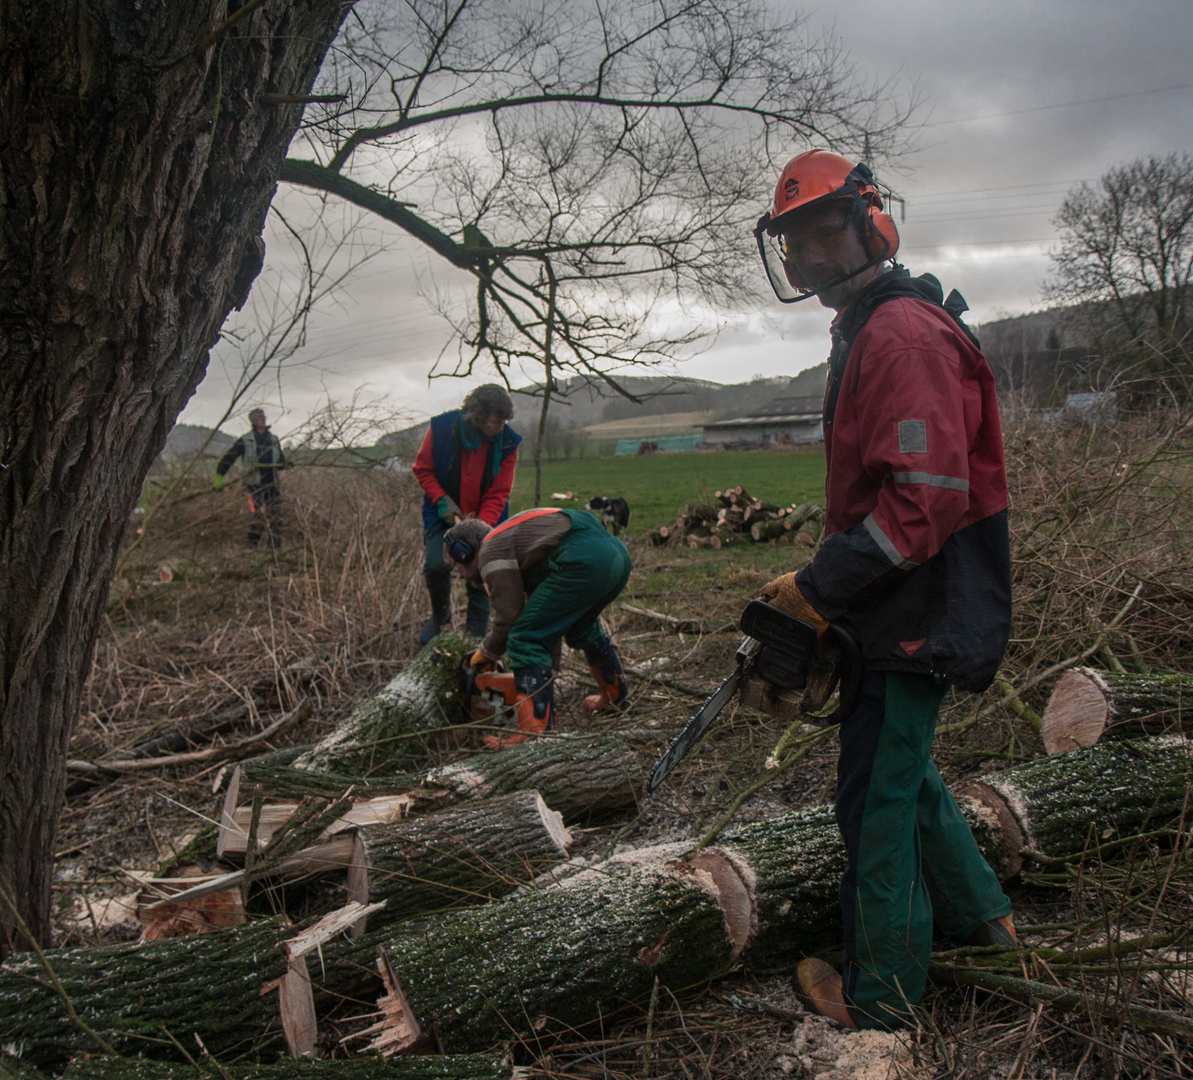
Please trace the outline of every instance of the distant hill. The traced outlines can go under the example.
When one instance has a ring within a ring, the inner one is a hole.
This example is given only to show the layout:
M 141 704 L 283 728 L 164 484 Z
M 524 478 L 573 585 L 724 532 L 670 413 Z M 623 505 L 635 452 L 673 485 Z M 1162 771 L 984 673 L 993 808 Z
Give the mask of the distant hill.
M 211 429 L 191 424 L 176 424 L 169 433 L 165 446 L 154 464 L 154 468 L 170 467 L 181 462 L 189 461 L 211 433 Z M 220 431 L 216 431 L 211 436 L 211 440 L 205 451 L 205 457 L 219 459 L 236 440 Z

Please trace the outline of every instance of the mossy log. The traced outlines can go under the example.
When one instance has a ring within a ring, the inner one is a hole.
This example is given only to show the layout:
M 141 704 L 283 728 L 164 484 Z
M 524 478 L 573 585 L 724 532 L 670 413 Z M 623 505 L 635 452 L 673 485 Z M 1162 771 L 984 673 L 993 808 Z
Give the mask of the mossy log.
M 464 655 L 475 646 L 460 635 L 447 633 L 435 638 L 377 695 L 361 703 L 334 730 L 292 762 L 295 768 L 309 771 L 351 773 L 365 776 L 409 767 L 424 757 L 434 730 L 466 721 L 460 665 Z
M 384 1060 L 375 1055 L 363 1055 L 357 1058 L 320 1061 L 286 1060 L 270 1064 L 217 1063 L 201 1058 L 194 1063 L 175 1063 L 127 1057 L 87 1057 L 73 1060 L 63 1075 L 65 1080 L 511 1080 L 516 1071 L 504 1054 L 491 1054 L 399 1056 Z
M 1021 834 L 1018 849 L 1053 859 L 1068 859 L 1104 843 L 1163 826 L 1181 813 L 1193 775 L 1193 742 L 1179 736 L 1157 736 L 1149 739 L 1111 741 L 986 775 L 961 789 L 983 802 L 1004 821 L 1011 821 Z
M 547 868 L 566 859 L 571 837 L 558 814 L 545 804 L 538 792 L 530 790 L 468 804 L 418 818 L 363 827 L 297 852 L 276 865 L 258 865 L 251 874 L 241 871 L 205 882 L 161 903 L 173 918 L 212 894 L 239 887 L 246 880 L 286 880 L 318 874 L 339 874 L 347 892 L 343 902 L 354 900 L 362 904 L 386 901 L 385 909 L 373 916 L 373 923 L 395 921 L 421 913 L 502 897 Z M 152 892 L 141 894 L 149 917 L 153 916 Z
M 750 527 L 750 535 L 755 542 L 765 542 L 782 534 L 785 530 L 783 520 L 776 518 L 754 522 Z
M 445 1050 L 453 1053 L 487 1049 L 518 1033 L 532 1039 L 544 1018 L 571 1026 L 596 1021 L 621 1005 L 649 993 L 655 977 L 675 990 L 721 974 L 733 963 L 749 936 L 752 914 L 747 886 L 729 858 L 709 850 L 690 863 L 676 861 L 671 852 L 647 851 L 614 858 L 553 884 L 543 880 L 509 898 L 444 916 L 438 913 L 373 931 L 358 939 L 339 938 L 324 944 L 309 973 L 320 1018 L 343 1005 L 359 1016 L 361 1000 L 377 993 L 373 961 L 380 947 L 399 977 L 414 1013 L 425 1029 L 434 1023 Z M 173 1057 L 163 1029 L 183 1040 L 196 1033 L 217 1058 L 281 1044 L 277 997 L 261 994 L 262 985 L 282 978 L 288 968 L 279 946 L 295 933 L 256 924 L 223 932 L 130 946 L 53 952 L 49 960 L 80 1017 L 117 1049 Z M 97 1050 L 91 1039 L 71 1025 L 61 1001 L 34 959 L 21 957 L 0 967 L 0 1039 L 37 1064 L 55 1064 L 78 1052 Z
M 467 757 L 457 762 L 418 773 L 365 777 L 342 774 L 312 774 L 291 767 L 285 753 L 244 762 L 242 787 L 260 784 L 268 795 L 286 797 L 309 795 L 339 796 L 352 787 L 357 795 L 410 794 L 416 810 L 441 807 L 453 802 L 486 798 L 531 789 L 538 790 L 545 801 L 569 823 L 602 818 L 636 804 L 659 748 L 666 743 L 666 732 L 607 731 L 603 732 L 554 734 L 500 750 Z
M 1136 674 L 1111 672 L 1082 667 L 1065 673 L 1058 681 L 1042 714 L 1041 740 L 1049 755 L 1094 745 L 1104 738 L 1136 738 L 1143 734 L 1184 727 L 1193 722 L 1193 674 Z

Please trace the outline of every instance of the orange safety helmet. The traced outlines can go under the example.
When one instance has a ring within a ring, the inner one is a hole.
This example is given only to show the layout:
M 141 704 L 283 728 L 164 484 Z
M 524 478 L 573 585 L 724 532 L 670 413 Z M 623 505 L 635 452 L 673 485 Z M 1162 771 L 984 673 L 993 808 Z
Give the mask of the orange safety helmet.
M 861 163 L 854 165 L 840 155 L 821 149 L 813 149 L 795 156 L 784 166 L 775 190 L 772 209 L 762 216 L 755 230 L 755 236 L 766 273 L 776 296 L 782 303 L 792 303 L 809 297 L 824 289 L 833 287 L 878 263 L 895 257 L 899 246 L 899 236 L 893 218 L 883 211 L 883 194 L 869 167 Z M 851 209 L 845 228 L 856 222 L 863 247 L 870 259 L 862 266 L 811 291 L 792 263 L 787 260 L 781 234 L 797 212 L 835 199 L 850 199 Z

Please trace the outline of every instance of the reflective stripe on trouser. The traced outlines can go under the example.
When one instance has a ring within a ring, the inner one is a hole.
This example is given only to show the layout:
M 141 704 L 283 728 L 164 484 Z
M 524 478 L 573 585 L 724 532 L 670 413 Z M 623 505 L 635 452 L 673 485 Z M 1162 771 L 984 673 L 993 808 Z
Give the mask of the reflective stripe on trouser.
M 424 533 L 424 563 L 423 570 L 434 609 L 438 595 L 437 590 L 446 590 L 448 606 L 442 617 L 450 615 L 450 588 L 452 565 L 443 554 L 443 537 L 449 526 L 441 520 L 436 520 Z M 490 611 L 490 600 L 482 584 L 466 581 L 466 589 L 468 598 L 467 621 L 487 621 Z
M 551 663 L 551 653 L 562 637 L 574 649 L 604 638 L 598 619 L 600 613 L 622 591 L 630 575 L 631 559 L 622 541 L 609 535 L 591 514 L 569 513 L 573 520 L 572 528 L 562 539 L 547 561 L 547 574 L 531 594 L 508 634 L 507 649 L 511 669 Z
M 844 991 L 858 1027 L 900 1027 L 907 1021 L 907 1005 L 918 1003 L 925 987 L 934 920 L 944 934 L 961 939 L 981 922 L 1010 914 L 1011 906 L 992 870 L 982 857 L 968 825 L 931 760 L 930 751 L 945 683 L 930 676 L 866 670 L 856 705 L 841 726 L 835 811 L 849 856 L 840 891 L 845 933 Z

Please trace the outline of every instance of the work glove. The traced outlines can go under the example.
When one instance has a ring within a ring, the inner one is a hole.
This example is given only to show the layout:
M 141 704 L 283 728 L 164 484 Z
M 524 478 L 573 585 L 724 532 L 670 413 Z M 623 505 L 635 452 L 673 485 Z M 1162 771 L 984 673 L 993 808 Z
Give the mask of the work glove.
M 436 501 L 436 508 L 439 519 L 445 522 L 449 527 L 464 518 L 459 507 L 449 495 L 443 495 Z
M 221 474 L 217 473 L 213 479 L 213 490 L 220 491 L 225 487 L 225 477 Z
M 473 676 L 482 673 L 496 670 L 498 666 L 498 659 L 490 656 L 481 649 L 478 648 L 473 654 L 469 662 L 469 674 Z
M 829 629 L 829 623 L 808 601 L 796 583 L 796 574 L 791 572 L 773 580 L 761 589 L 761 598 L 788 614 L 793 616 L 812 626 L 816 631 L 819 639 L 823 640 L 825 632 Z

